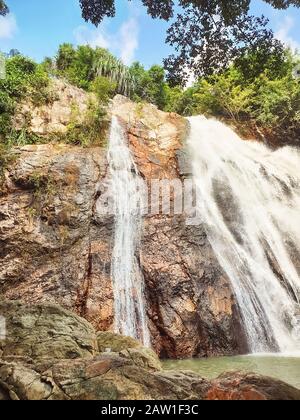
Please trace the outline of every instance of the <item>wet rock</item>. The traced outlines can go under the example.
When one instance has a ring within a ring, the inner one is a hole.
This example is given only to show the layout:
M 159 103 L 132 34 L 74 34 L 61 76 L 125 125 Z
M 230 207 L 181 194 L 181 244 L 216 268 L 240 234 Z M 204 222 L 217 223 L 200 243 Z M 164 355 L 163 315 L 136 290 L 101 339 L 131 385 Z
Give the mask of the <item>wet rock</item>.
M 183 207 L 180 215 L 174 215 L 174 197 L 171 184 L 168 200 L 171 207 L 166 211 L 153 214 L 153 209 L 145 217 L 143 235 L 140 252 L 141 267 L 145 278 L 147 307 L 153 347 L 161 357 L 179 358 L 243 353 L 247 351 L 246 339 L 241 324 L 241 320 L 229 280 L 221 268 L 208 241 L 203 223 L 186 212 Z M 192 171 L 184 141 L 189 128 L 188 122 L 175 114 L 163 113 L 151 105 L 135 104 L 117 96 L 113 105 L 113 111 L 124 125 L 129 133 L 129 139 L 140 173 L 147 182 L 149 194 L 153 193 L 153 182 L 169 181 L 184 194 L 183 181 L 191 176 Z
M 191 161 L 191 157 L 186 147 L 182 149 L 178 150 L 176 153 L 178 164 L 179 173 L 181 177 L 192 177 L 193 171 Z
M 225 374 L 213 381 L 209 381 L 192 372 L 183 372 L 163 371 L 156 355 L 152 350 L 143 347 L 133 340 L 108 333 L 98 334 L 97 341 L 94 328 L 85 320 L 55 305 L 42 304 L 29 306 L 16 302 L 1 301 L 0 312 L 5 317 L 7 326 L 7 336 L 0 341 L 0 400 L 152 400 L 271 400 L 300 400 L 300 391 L 282 382 L 252 374 L 233 373 Z M 109 343 L 115 352 L 98 353 L 98 342 L 100 347 Z

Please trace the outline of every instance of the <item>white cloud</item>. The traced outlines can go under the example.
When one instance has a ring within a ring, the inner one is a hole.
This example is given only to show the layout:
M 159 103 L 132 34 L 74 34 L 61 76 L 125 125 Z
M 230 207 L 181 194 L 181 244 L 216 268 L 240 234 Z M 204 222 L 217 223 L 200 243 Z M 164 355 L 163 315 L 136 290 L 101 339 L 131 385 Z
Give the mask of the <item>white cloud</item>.
M 121 53 L 121 58 L 125 65 L 129 65 L 134 61 L 135 53 L 138 48 L 139 44 L 139 27 L 138 22 L 136 18 L 131 18 L 124 23 L 120 29 L 120 33 L 119 35 L 120 39 Z
M 280 26 L 275 34 L 276 38 L 283 42 L 285 44 L 293 50 L 296 51 L 296 50 L 300 51 L 300 43 L 292 37 L 291 32 L 293 28 L 294 28 L 296 24 L 296 20 L 294 19 L 290 16 L 285 16 Z
M 77 45 L 89 45 L 92 47 L 100 47 L 108 49 L 119 56 L 126 65 L 131 64 L 134 60 L 136 51 L 139 45 L 139 23 L 137 17 L 131 17 L 126 21 L 124 22 L 116 33 L 112 34 L 109 31 L 105 23 L 95 29 L 90 29 L 86 26 L 81 26 L 75 29 L 74 35 Z
M 77 45 L 90 45 L 91 47 L 112 48 L 112 41 L 109 36 L 106 32 L 104 28 L 99 29 L 91 30 L 87 27 L 82 25 L 74 30 L 74 34 Z
M 17 30 L 17 25 L 16 20 L 13 14 L 10 14 L 6 16 L 0 16 L 0 39 L 12 39 L 15 34 Z

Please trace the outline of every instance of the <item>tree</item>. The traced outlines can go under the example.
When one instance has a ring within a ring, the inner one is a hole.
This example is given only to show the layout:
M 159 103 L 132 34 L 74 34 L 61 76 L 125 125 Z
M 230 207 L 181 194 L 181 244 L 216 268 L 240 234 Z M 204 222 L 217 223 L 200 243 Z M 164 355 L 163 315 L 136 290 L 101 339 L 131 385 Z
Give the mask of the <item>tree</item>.
M 8 57 L 11 58 L 12 58 L 16 56 L 21 55 L 20 51 L 16 49 L 11 49 L 8 54 Z
M 138 101 L 140 100 L 149 102 L 157 105 L 160 109 L 164 109 L 166 105 L 167 101 L 167 85 L 165 79 L 165 72 L 163 67 L 158 65 L 153 66 L 147 71 L 140 63 L 136 62 L 130 67 L 130 71 L 134 80 L 134 90 L 132 95 L 133 99 Z
M 5 2 L 3 1 L 5 0 L 0 0 L 0 15 L 5 16 L 8 12 L 9 14 L 9 10 Z
M 67 70 L 73 63 L 75 59 L 76 55 L 76 52 L 72 44 L 71 44 L 66 43 L 59 46 L 59 49 L 57 54 L 56 63 L 58 70 L 63 71 Z
M 92 71 L 94 60 L 94 51 L 91 47 L 87 46 L 80 46 L 75 49 L 72 44 L 62 44 L 59 48 L 56 60 L 56 66 L 59 74 L 67 78 L 69 82 L 74 84 L 81 88 L 88 90 L 89 88 L 89 84 L 92 79 Z
M 185 83 L 189 77 L 191 71 L 197 76 L 208 75 L 223 68 L 235 59 L 244 55 L 245 50 L 251 48 L 254 53 L 260 50 L 260 59 L 262 63 L 277 51 L 281 52 L 283 48 L 281 43 L 275 40 L 273 32 L 268 27 L 268 21 L 264 16 L 258 17 L 249 15 L 251 0 L 177 0 L 141 0 L 150 15 L 154 18 L 169 20 L 174 17 L 175 8 L 177 2 L 182 10 L 168 30 L 167 42 L 175 47 L 176 53 L 165 60 L 165 66 L 174 84 Z M 116 15 L 115 0 L 80 0 L 83 15 L 84 19 L 98 25 L 106 17 L 112 17 Z M 291 6 L 300 7 L 300 0 L 263 0 L 276 9 L 286 9 Z
M 239 62 L 233 63 L 227 68 L 217 74 L 201 78 L 190 88 L 182 91 L 176 87 L 172 88 L 168 87 L 168 102 L 165 110 L 175 111 L 185 116 L 202 114 L 228 120 L 244 132 L 248 129 L 258 129 L 258 133 L 264 133 L 279 144 L 284 144 L 287 139 L 291 143 L 299 144 L 300 128 L 300 81 L 295 75 L 295 69 L 299 64 L 299 57 L 292 55 L 288 49 L 285 53 L 280 67 L 274 66 L 274 62 L 271 57 L 257 73 L 260 57 L 249 52 L 245 56 L 248 66 L 253 72 L 245 73 Z M 277 57 L 273 58 L 277 64 Z
M 115 94 L 116 90 L 116 84 L 106 77 L 99 76 L 91 83 L 90 88 L 91 91 L 96 94 L 97 97 L 99 102 L 103 105 L 107 105 L 108 104 L 111 97 Z
M 117 93 L 122 94 L 128 96 L 133 92 L 134 88 L 134 79 L 128 67 L 124 65 L 122 61 L 113 56 L 109 51 L 102 49 L 96 49 L 95 52 L 96 52 L 93 64 L 93 77 L 104 77 L 108 78 L 111 82 L 115 84 Z
M 59 48 L 56 60 L 56 66 L 59 74 L 68 79 L 68 81 L 84 89 L 89 90 L 91 82 L 100 77 L 107 78 L 111 83 L 115 85 L 115 92 L 129 96 L 132 92 L 134 88 L 134 80 L 130 72 L 128 67 L 123 64 L 122 61 L 113 56 L 108 50 L 99 47 L 93 48 L 87 45 L 79 46 L 76 48 L 71 44 L 62 44 Z
M 148 90 L 149 101 L 157 105 L 159 109 L 163 109 L 166 105 L 167 99 L 166 89 L 165 74 L 164 68 L 158 65 L 155 65 L 150 68 L 148 72 L 149 81 Z

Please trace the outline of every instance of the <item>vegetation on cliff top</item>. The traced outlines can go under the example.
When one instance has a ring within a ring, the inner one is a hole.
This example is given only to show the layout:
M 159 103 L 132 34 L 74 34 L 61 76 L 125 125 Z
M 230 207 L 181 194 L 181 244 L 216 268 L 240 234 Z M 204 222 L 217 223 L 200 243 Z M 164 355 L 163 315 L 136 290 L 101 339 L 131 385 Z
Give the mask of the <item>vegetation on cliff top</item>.
M 0 81 L 0 144 L 15 144 L 41 141 L 25 129 L 17 133 L 11 129 L 11 118 L 15 111 L 17 103 L 27 98 L 37 105 L 51 100 L 50 77 L 62 77 L 74 85 L 96 94 L 98 101 L 98 110 L 91 106 L 85 123 L 79 126 L 71 121 L 67 136 L 57 140 L 86 145 L 94 141 L 97 132 L 105 122 L 105 107 L 111 97 L 118 93 L 125 95 L 138 102 L 143 101 L 154 103 L 162 110 L 178 113 L 185 116 L 201 113 L 230 120 L 241 129 L 246 126 L 275 140 L 276 144 L 283 144 L 286 138 L 290 142 L 299 143 L 300 110 L 300 80 L 295 71 L 300 61 L 275 38 L 266 18 L 251 16 L 251 0 L 231 1 L 229 8 L 227 1 L 175 0 L 141 0 L 150 16 L 168 21 L 178 13 L 168 31 L 167 42 L 175 48 L 175 53 L 164 61 L 164 67 L 156 65 L 147 70 L 137 62 L 128 67 L 105 49 L 82 46 L 75 48 L 70 44 L 62 44 L 54 58 L 46 58 L 42 65 L 19 55 L 7 59 L 7 78 Z M 104 17 L 112 17 L 116 15 L 115 0 L 79 0 L 84 18 L 97 25 L 101 23 Z M 283 10 L 291 6 L 300 7 L 300 0 L 264 0 L 274 8 Z M 9 11 L 4 0 L 0 0 L 0 14 L 5 15 Z M 192 74 L 195 81 L 187 90 L 183 88 Z
M 106 101 L 117 93 L 125 94 L 137 102 L 145 101 L 155 104 L 162 110 L 178 113 L 185 116 L 200 114 L 226 119 L 243 129 L 244 125 L 255 130 L 255 134 L 261 132 L 278 142 L 282 144 L 283 140 L 288 138 L 288 142 L 298 142 L 300 130 L 300 78 L 297 71 L 300 62 L 298 57 L 294 56 L 289 50 L 277 50 L 269 55 L 262 65 L 262 58 L 259 51 L 248 50 L 242 57 L 232 63 L 222 71 L 213 75 L 200 77 L 187 90 L 181 86 L 168 83 L 165 70 L 162 66 L 154 65 L 148 71 L 137 61 L 127 68 L 105 50 L 99 48 L 93 49 L 87 46 L 75 48 L 68 44 L 60 46 L 56 59 L 50 64 L 59 76 L 63 76 L 76 85 L 95 92 L 102 96 L 101 100 Z M 94 70 L 97 65 L 105 69 L 105 76 L 99 77 Z M 121 85 L 116 83 L 117 79 L 122 81 Z M 104 62 L 100 66 L 101 58 Z
M 37 64 L 32 60 L 19 54 L 6 59 L 6 77 L 0 80 L 0 143 L 2 160 L 4 163 L 4 157 L 11 146 L 18 145 L 41 143 L 49 141 L 58 141 L 68 143 L 83 145 L 89 145 L 98 141 L 104 129 L 107 125 L 106 112 L 104 108 L 112 94 L 113 85 L 106 78 L 98 77 L 90 83 L 91 91 L 97 91 L 96 100 L 90 100 L 88 104 L 88 108 L 83 122 L 78 123 L 78 118 L 79 111 L 75 104 L 70 104 L 72 109 L 70 121 L 66 135 L 54 134 L 51 138 L 47 138 L 35 135 L 30 130 L 30 125 L 31 115 L 26 115 L 24 126 L 19 130 L 15 130 L 13 122 L 13 118 L 18 111 L 18 107 L 23 103 L 30 103 L 34 106 L 51 105 L 57 98 L 58 93 L 52 88 L 52 80 L 55 75 L 51 70 L 48 60 L 41 64 Z M 88 86 L 87 75 L 83 75 L 80 79 L 71 82 L 78 85 L 84 81 Z M 61 77 L 65 74 L 61 71 L 56 74 Z M 80 63 L 86 62 L 82 59 Z
M 219 73 L 198 78 L 189 88 L 171 84 L 167 80 L 166 73 L 163 67 L 156 65 L 147 70 L 137 61 L 128 68 L 105 49 L 86 46 L 74 47 L 70 44 L 62 44 L 54 58 L 46 58 L 41 65 L 21 55 L 8 58 L 6 62 L 6 78 L 0 81 L 0 143 L 2 150 L 11 146 L 46 141 L 29 132 L 27 125 L 19 132 L 12 128 L 11 122 L 18 104 L 26 99 L 37 106 L 49 103 L 55 100 L 56 93 L 51 90 L 51 78 L 56 77 L 63 78 L 72 84 L 94 94 L 97 98 L 97 102 L 90 105 L 84 123 L 78 124 L 75 117 L 70 121 L 67 134 L 62 136 L 56 136 L 56 141 L 82 145 L 94 144 L 107 123 L 105 108 L 110 100 L 116 93 L 124 94 L 137 102 L 150 102 L 158 106 L 161 110 L 178 113 L 184 116 L 202 114 L 213 116 L 231 121 L 240 128 L 254 129 L 258 132 L 277 139 L 277 144 L 282 144 L 286 141 L 298 143 L 300 131 L 300 79 L 297 73 L 300 60 L 288 50 L 273 52 L 262 66 L 260 52 L 250 50 Z
M 168 88 L 169 100 L 166 110 L 175 111 L 183 115 L 192 115 L 203 114 L 224 119 L 232 123 L 247 134 L 246 129 L 253 128 L 258 132 L 264 133 L 268 141 L 272 140 L 275 144 L 294 143 L 299 143 L 300 133 L 300 79 L 297 73 L 299 59 L 292 55 L 288 50 L 280 58 L 274 56 L 261 67 L 258 63 L 255 55 L 245 55 L 242 60 L 232 64 L 222 72 L 218 74 L 199 79 L 192 87 L 183 91 L 177 88 Z

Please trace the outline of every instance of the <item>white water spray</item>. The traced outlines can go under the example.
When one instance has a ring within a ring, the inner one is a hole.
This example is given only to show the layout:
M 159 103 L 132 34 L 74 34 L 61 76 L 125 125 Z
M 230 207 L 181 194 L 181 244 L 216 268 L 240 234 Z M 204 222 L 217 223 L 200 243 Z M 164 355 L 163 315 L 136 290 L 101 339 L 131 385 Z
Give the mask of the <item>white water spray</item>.
M 114 202 L 115 228 L 115 236 L 112 260 L 112 276 L 114 291 L 115 315 L 115 329 L 117 333 L 139 339 L 145 346 L 150 346 L 150 340 L 145 311 L 144 292 L 144 280 L 138 263 L 137 256 L 140 240 L 142 220 L 141 199 L 139 191 L 140 180 L 136 166 L 127 143 L 126 135 L 116 117 L 113 117 L 111 129 L 108 154 Z
M 220 264 L 231 280 L 244 324 L 250 350 L 254 353 L 271 352 L 296 352 L 300 350 L 300 159 L 299 151 L 291 147 L 284 147 L 274 152 L 261 143 L 241 140 L 231 129 L 220 122 L 202 117 L 190 117 L 191 130 L 188 141 L 193 163 L 193 170 L 198 196 L 199 215 L 206 226 L 209 239 Z

